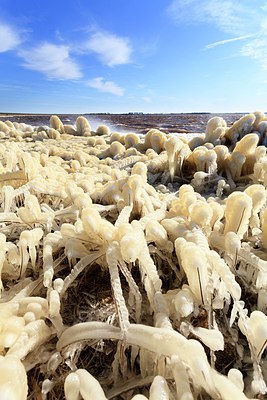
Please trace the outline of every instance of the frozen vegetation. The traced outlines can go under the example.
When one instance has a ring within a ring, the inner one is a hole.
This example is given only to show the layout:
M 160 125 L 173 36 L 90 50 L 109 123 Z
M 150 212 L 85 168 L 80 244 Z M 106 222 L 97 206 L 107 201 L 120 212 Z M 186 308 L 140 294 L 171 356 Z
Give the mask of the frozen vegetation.
M 37 127 L 9 121 L 0 122 L 0 345 L 0 396 L 2 400 L 50 399 L 85 400 L 107 399 L 194 400 L 206 399 L 223 400 L 262 399 L 266 393 L 267 362 L 264 356 L 267 342 L 267 218 L 266 197 L 267 175 L 267 117 L 259 111 L 244 116 L 230 126 L 220 117 L 213 117 L 208 122 L 205 133 L 192 138 L 172 136 L 157 129 L 150 129 L 143 138 L 133 132 L 126 134 L 111 131 L 103 124 L 93 131 L 87 119 L 79 116 L 75 125 L 66 125 L 56 116 L 50 117 L 50 127 Z

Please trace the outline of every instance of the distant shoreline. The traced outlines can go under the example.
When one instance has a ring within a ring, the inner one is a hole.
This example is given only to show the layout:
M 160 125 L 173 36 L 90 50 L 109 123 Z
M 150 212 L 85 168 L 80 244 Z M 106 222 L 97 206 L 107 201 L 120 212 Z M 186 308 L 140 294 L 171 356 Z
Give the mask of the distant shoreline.
M 246 114 L 249 112 L 205 112 L 207 111 L 199 112 L 195 112 L 191 111 L 193 112 L 172 112 L 168 113 L 166 112 L 162 113 L 158 112 L 153 113 L 139 112 L 116 113 L 103 112 L 99 113 L 27 113 L 5 112 L 0 112 L 0 116 L 2 117 L 17 116 L 44 116 L 59 115 L 63 116 L 74 115 L 93 115 L 91 116 L 98 115 L 100 116 L 105 115 L 103 116 L 110 115 L 188 115 L 201 114 L 199 115 L 206 114 L 214 115 L 217 114 Z

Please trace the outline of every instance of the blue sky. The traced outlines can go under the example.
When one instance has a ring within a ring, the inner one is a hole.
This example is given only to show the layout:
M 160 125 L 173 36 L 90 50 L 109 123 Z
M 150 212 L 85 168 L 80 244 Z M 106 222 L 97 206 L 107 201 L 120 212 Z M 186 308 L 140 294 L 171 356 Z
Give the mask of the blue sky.
M 196 111 L 225 112 L 249 112 L 257 110 L 267 111 L 267 1 L 229 0 L 50 0 L 43 1 L 29 0 L 0 0 L 0 112 L 67 113 L 105 112 L 118 113 L 135 111 L 152 112 L 187 112 Z

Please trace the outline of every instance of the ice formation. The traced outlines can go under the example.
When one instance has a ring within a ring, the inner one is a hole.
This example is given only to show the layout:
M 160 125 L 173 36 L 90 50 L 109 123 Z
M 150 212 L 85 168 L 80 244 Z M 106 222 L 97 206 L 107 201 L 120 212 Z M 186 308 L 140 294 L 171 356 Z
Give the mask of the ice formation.
M 222 400 L 262 398 L 266 393 L 267 364 L 264 356 L 267 343 L 267 256 L 267 218 L 266 197 L 267 175 L 266 137 L 267 115 L 257 112 L 244 116 L 229 127 L 221 117 L 210 118 L 205 134 L 191 139 L 175 137 L 151 128 L 143 138 L 134 133 L 120 134 L 101 124 L 94 133 L 85 117 L 78 117 L 75 126 L 63 124 L 57 116 L 50 116 L 50 127 L 35 127 L 10 121 L 0 122 L 0 342 L 0 398 L 16 400 L 41 399 L 165 399 L 176 400 L 218 399 Z

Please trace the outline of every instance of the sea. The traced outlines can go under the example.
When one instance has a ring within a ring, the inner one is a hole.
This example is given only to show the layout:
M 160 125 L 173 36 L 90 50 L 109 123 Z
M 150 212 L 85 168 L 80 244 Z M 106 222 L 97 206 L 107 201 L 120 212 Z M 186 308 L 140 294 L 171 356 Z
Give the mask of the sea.
M 145 134 L 150 128 L 156 128 L 166 133 L 178 133 L 185 134 L 204 133 L 208 120 L 215 116 L 219 116 L 225 119 L 229 127 L 237 120 L 247 113 L 209 113 L 205 112 L 201 113 L 180 113 L 158 114 L 148 114 L 140 112 L 131 112 L 123 114 L 118 114 L 102 113 L 94 114 L 90 113 L 86 114 L 57 114 L 64 124 L 69 124 L 74 125 L 77 117 L 81 115 L 88 119 L 93 131 L 100 125 L 106 125 L 110 127 L 111 132 L 116 132 L 125 133 L 134 132 L 140 134 Z M 13 122 L 21 122 L 35 126 L 49 126 L 49 121 L 51 114 L 27 114 L 5 113 L 0 113 L 0 120 L 4 121 L 9 120 Z

